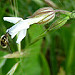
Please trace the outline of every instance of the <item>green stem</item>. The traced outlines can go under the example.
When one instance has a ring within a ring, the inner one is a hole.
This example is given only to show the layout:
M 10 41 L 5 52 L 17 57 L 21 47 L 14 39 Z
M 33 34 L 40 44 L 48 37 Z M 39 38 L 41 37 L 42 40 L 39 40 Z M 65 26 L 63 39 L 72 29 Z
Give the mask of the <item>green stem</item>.
M 19 53 L 21 53 L 21 42 L 18 44 L 17 45 Z M 18 33 L 17 36 L 18 38 Z
M 15 14 L 16 18 L 18 15 L 18 7 L 17 0 L 14 0 L 14 2 Z M 17 43 L 17 47 L 20 54 L 21 54 L 21 41 L 18 45 Z M 20 65 L 22 66 L 22 59 L 20 55 L 20 63 L 21 61 Z M 24 71 L 22 69 L 21 67 L 21 71 Z M 17 33 L 17 37 L 18 39 L 18 35 Z
M 36 38 L 35 40 L 30 43 L 30 45 L 31 45 L 40 39 L 44 37 L 45 37 L 45 36 L 47 33 L 52 31 L 53 30 L 55 29 L 50 29 L 50 26 L 47 30 L 37 37 Z
M 14 4 L 15 14 L 16 18 L 18 16 L 18 12 L 16 11 L 18 11 L 18 7 L 17 0 L 14 0 Z M 17 45 L 19 53 L 21 53 L 21 42 L 18 44 Z M 17 33 L 17 37 L 18 39 L 18 35 Z
M 71 16 L 71 13 L 73 13 L 65 10 L 55 10 L 55 13 L 59 12 L 66 15 Z
M 70 45 L 69 51 L 67 59 L 67 67 L 66 65 L 67 71 L 67 75 L 69 74 L 70 75 L 69 71 L 70 73 L 70 68 L 73 61 L 74 51 L 75 39 L 75 31 L 73 32 L 74 34 L 72 37 Z
M 17 0 L 14 0 L 14 5 L 15 13 L 15 17 L 19 16 L 18 15 L 18 11 L 17 13 L 18 10 L 18 7 Z
M 75 18 L 75 11 L 70 12 L 65 10 L 54 10 L 55 13 L 59 12 L 68 16 L 71 18 Z

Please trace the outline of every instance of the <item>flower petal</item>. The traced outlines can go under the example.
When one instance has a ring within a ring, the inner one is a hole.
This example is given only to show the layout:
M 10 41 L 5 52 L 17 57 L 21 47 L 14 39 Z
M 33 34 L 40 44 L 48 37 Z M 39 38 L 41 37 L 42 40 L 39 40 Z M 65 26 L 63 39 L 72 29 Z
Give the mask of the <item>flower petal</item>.
M 32 24 L 36 23 L 42 19 L 44 18 L 42 17 L 38 17 L 40 18 L 32 18 L 21 21 L 16 24 L 10 28 L 6 30 L 8 31 L 5 32 L 7 32 L 11 35 L 16 32 L 18 32 L 24 29 L 28 29 L 30 25 L 31 24 Z
M 11 23 L 15 23 L 14 24 L 21 20 L 24 20 L 22 18 L 16 17 L 3 17 L 4 21 L 7 21 Z
M 7 31 L 5 32 L 7 32 L 11 35 L 24 29 L 28 29 L 29 28 L 29 24 L 28 23 L 24 21 L 20 21 L 20 22 L 11 27 L 12 28 L 7 29 Z
M 20 30 L 17 41 L 15 42 L 19 44 L 26 35 L 26 33 L 27 29 L 25 29 L 21 31 Z
M 12 34 L 11 36 L 12 40 L 18 32 L 16 32 Z
M 36 17 L 27 19 L 23 21 L 27 21 L 29 25 L 37 23 L 45 17 L 47 15 L 43 15 Z

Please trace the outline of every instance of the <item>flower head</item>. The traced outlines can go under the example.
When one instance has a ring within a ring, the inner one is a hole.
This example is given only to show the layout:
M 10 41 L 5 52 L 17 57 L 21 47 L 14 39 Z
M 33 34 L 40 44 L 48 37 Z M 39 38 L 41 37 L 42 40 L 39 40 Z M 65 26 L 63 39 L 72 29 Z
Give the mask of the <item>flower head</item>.
M 16 42 L 16 43 L 20 43 L 22 40 L 26 35 L 27 30 L 29 27 L 31 25 L 36 23 L 37 24 L 44 24 L 45 22 L 45 24 L 53 20 L 55 16 L 55 14 L 52 8 L 48 7 L 44 7 L 46 8 L 42 8 L 38 10 L 29 18 L 25 20 L 21 19 L 23 18 L 15 17 L 6 17 L 2 18 L 6 21 L 7 21 L 11 23 L 14 23 L 15 25 L 8 29 L 7 29 L 6 33 L 7 31 L 11 36 L 11 38 L 14 38 L 16 34 L 18 34 L 18 38 Z

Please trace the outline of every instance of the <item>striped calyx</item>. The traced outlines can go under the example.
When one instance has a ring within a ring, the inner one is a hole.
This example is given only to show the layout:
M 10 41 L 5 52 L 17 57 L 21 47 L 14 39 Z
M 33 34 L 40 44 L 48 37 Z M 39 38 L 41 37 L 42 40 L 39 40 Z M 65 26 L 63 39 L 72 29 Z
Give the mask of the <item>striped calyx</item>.
M 75 10 L 71 13 L 70 18 L 75 18 Z
M 42 19 L 36 24 L 46 24 L 50 22 L 54 19 L 55 15 L 55 13 L 53 9 L 54 8 L 49 7 L 46 7 L 38 9 L 32 16 L 28 17 L 31 18 L 32 18 L 36 17 L 34 18 L 43 17 L 43 19 Z

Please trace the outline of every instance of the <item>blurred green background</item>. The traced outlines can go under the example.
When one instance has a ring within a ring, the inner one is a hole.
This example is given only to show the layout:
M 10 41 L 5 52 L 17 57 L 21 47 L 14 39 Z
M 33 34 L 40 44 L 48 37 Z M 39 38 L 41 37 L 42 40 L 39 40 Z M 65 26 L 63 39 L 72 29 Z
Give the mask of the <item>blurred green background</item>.
M 0 75 L 6 75 L 8 72 L 13 66 L 17 62 L 20 60 L 21 61 L 16 70 L 14 73 L 14 75 L 75 75 L 75 19 L 69 19 L 66 24 L 62 27 L 55 31 L 51 32 L 48 33 L 45 37 L 34 43 L 30 45 L 29 45 L 31 41 L 32 41 L 38 36 L 42 34 L 52 23 L 53 22 L 46 24 L 48 25 L 39 25 L 35 24 L 31 25 L 27 32 L 27 33 L 26 37 L 22 40 L 22 45 L 21 43 L 22 49 L 23 51 L 27 51 L 26 52 L 22 58 L 16 58 L 8 59 L 0 58 Z M 48 7 L 49 5 L 43 0 L 0 0 L 0 36 L 1 36 L 6 33 L 6 29 L 7 29 L 13 25 L 13 24 L 3 21 L 3 17 L 10 16 L 14 16 L 23 17 L 21 18 L 26 19 L 26 17 L 30 16 L 38 9 L 44 7 Z M 75 10 L 75 0 L 53 0 L 51 1 L 57 5 L 59 9 L 64 10 L 71 11 Z M 15 41 L 16 41 L 16 37 L 13 39 L 9 38 L 9 42 L 11 50 L 14 52 L 18 51 L 17 45 Z M 6 49 L 3 49 L 1 46 L 0 48 L 0 57 L 1 57 L 9 53 L 8 48 L 9 50 L 8 46 Z M 56 20 L 57 18 L 53 19 Z

